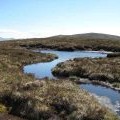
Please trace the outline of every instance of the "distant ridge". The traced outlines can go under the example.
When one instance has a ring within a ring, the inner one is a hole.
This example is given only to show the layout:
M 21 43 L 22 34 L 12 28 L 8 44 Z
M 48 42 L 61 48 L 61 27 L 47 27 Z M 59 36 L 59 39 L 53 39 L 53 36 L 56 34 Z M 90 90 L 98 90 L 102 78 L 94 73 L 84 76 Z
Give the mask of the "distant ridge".
M 1 37 L 0 36 L 0 41 L 3 41 L 5 39 Z
M 110 40 L 108 39 L 120 40 L 120 36 L 112 35 L 108 34 L 96 33 L 83 33 L 85 34 L 81 34 L 67 35 L 61 35 L 53 36 L 50 38 L 54 37 L 53 38 L 59 37 L 58 38 L 70 37 L 71 38 L 76 38 L 89 39 L 103 39 Z
M 96 40 L 100 39 L 105 40 L 120 40 L 120 36 L 107 34 L 99 33 L 82 33 L 84 34 L 80 34 L 66 35 L 58 35 L 42 38 L 21 38 L 23 39 L 19 38 L 18 39 L 10 38 L 4 38 L 0 37 L 0 41 L 15 40 L 31 40 L 34 39 L 32 40 L 37 39 L 62 39 L 66 38 L 71 39 L 80 39 L 87 40 L 91 39 Z
M 5 41 L 10 40 L 14 40 L 14 38 L 4 38 L 0 37 L 0 41 Z

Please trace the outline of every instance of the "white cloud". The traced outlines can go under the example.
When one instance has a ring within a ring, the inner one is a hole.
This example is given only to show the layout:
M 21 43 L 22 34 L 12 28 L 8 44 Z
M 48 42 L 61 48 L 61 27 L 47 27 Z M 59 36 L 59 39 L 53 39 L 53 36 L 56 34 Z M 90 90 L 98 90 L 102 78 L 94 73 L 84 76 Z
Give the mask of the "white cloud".
M 0 37 L 9 38 L 23 38 L 32 37 L 31 34 L 24 32 L 19 31 L 11 29 L 0 29 Z
M 55 31 L 51 32 L 51 30 L 47 30 L 49 29 L 43 31 L 39 30 L 41 31 L 38 30 L 26 32 L 16 30 L 10 29 L 0 29 L 0 37 L 7 38 L 32 38 L 43 37 L 47 37 L 52 35 L 56 35 L 56 32 Z

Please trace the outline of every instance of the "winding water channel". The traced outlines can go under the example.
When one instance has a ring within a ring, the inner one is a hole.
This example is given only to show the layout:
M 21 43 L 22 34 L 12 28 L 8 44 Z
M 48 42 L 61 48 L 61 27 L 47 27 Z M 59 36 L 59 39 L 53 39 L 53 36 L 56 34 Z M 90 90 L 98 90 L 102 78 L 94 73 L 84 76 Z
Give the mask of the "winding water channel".
M 94 51 L 78 51 L 70 52 L 62 51 L 46 50 L 38 51 L 40 50 L 35 50 L 35 52 L 49 53 L 56 54 L 58 57 L 58 59 L 56 59 L 50 62 L 46 62 L 34 64 L 24 66 L 24 72 L 26 73 L 30 73 L 34 74 L 36 78 L 45 78 L 43 77 L 56 78 L 52 75 L 51 70 L 51 69 L 55 67 L 58 63 L 63 62 L 70 59 L 76 58 L 80 58 L 89 57 L 93 58 L 106 57 L 107 55 L 107 53 L 105 53 Z M 100 103 L 110 108 L 115 111 L 120 115 L 120 94 L 119 92 L 109 88 L 104 87 L 104 86 L 89 84 L 80 84 L 80 87 L 86 90 L 91 93 L 91 94 L 97 98 Z

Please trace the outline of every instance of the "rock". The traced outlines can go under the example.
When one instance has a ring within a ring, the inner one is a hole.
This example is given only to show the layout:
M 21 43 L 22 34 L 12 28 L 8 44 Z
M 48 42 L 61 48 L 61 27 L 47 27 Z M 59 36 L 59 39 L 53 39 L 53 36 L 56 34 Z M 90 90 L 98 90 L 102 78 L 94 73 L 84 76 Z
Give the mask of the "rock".
M 30 90 L 34 89 L 38 87 L 42 87 L 45 83 L 45 81 L 35 80 L 37 81 L 27 83 L 24 85 L 23 85 L 22 89 L 26 90 Z

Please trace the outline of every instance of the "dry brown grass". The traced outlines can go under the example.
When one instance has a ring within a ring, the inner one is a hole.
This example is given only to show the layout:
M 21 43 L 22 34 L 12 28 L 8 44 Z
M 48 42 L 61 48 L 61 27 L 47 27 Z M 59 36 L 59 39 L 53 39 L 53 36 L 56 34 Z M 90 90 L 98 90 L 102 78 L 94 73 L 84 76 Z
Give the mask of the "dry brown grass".
M 34 62 L 48 61 L 53 60 L 56 56 L 49 54 L 35 53 L 31 51 L 22 49 L 15 49 L 9 48 L 11 49 L 0 49 L 0 80 L 1 84 L 0 91 L 1 92 L 4 90 L 8 89 L 9 91 L 9 87 L 13 84 L 18 84 L 23 83 L 28 81 L 32 81 L 35 80 L 33 76 L 31 75 L 27 75 L 23 74 L 22 69 L 23 65 L 28 64 L 30 64 Z
M 63 63 L 58 64 L 53 70 L 54 71 L 52 71 L 54 75 L 59 76 L 65 76 L 67 77 L 72 76 L 76 76 L 85 78 L 89 78 L 91 80 L 97 80 L 111 83 L 113 86 L 120 87 L 120 59 L 119 57 L 116 57 L 112 58 L 98 58 L 94 59 L 90 58 L 77 59 L 76 57 L 76 59 L 67 61 Z
M 49 39 L 42 39 L 40 42 L 39 39 L 34 39 L 26 41 L 21 41 L 1 42 L 0 45 L 0 102 L 3 107 L 6 106 L 10 113 L 21 117 L 25 117 L 25 118 L 34 120 L 45 119 L 69 119 L 73 120 L 74 119 L 79 120 L 77 119 L 86 120 L 94 120 L 98 119 L 103 120 L 118 120 L 118 118 L 112 113 L 108 110 L 102 106 L 91 96 L 86 92 L 73 83 L 69 81 L 49 81 L 47 80 L 35 83 L 36 82 L 34 76 L 30 75 L 25 75 L 22 71 L 22 69 L 23 65 L 28 64 L 44 61 L 49 61 L 55 58 L 56 56 L 49 54 L 35 53 L 29 50 L 20 47 L 21 45 L 28 46 L 33 46 L 44 47 L 60 49 L 62 44 L 62 48 L 68 48 L 72 46 L 73 47 L 77 45 L 76 44 L 80 45 L 76 47 L 81 47 L 81 45 L 83 45 L 87 44 L 85 40 L 83 44 L 82 43 L 83 41 L 78 42 L 74 43 L 69 43 L 72 41 L 67 38 L 66 38 L 59 41 L 59 42 L 52 38 L 47 38 Z M 114 47 L 118 48 L 115 40 L 115 43 L 112 41 Z M 94 45 L 96 43 L 92 44 L 90 45 Z
M 14 41 L 1 42 L 1 46 L 3 46 L 3 47 L 9 44 L 9 47 L 16 47 L 20 46 L 30 48 L 47 48 L 61 50 L 70 50 L 68 51 L 75 50 L 103 50 L 107 51 L 120 52 L 120 38 L 119 40 L 117 39 L 113 39 L 111 38 L 107 39 L 103 37 L 104 38 L 91 37 L 93 36 L 87 37 L 82 37 L 78 35 L 73 35 L 75 36 L 57 36 L 46 38 L 34 38 L 30 39 L 18 40 L 17 41 L 13 40 Z
M 106 108 L 102 106 L 97 102 L 93 96 L 92 96 L 87 92 L 81 89 L 75 84 L 69 81 L 64 80 L 62 81 L 45 80 L 43 81 L 36 82 L 38 86 L 33 86 L 33 84 L 31 84 L 32 86 L 32 90 L 31 87 L 30 87 L 26 89 L 22 88 L 16 91 L 15 89 L 12 93 L 10 93 L 3 95 L 3 101 L 6 101 L 7 106 L 9 106 L 12 108 L 10 112 L 13 114 L 29 119 L 35 120 L 44 119 L 53 119 L 58 120 L 60 119 L 79 120 L 118 120 L 117 116 L 112 113 Z

